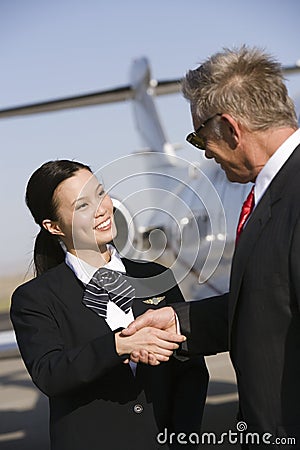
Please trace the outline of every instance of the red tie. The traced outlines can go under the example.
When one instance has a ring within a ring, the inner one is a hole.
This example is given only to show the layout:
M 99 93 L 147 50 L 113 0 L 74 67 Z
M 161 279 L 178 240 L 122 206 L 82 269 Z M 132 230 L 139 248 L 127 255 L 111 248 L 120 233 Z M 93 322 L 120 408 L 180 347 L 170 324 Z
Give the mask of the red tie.
M 236 243 L 237 245 L 238 240 L 243 229 L 243 227 L 245 223 L 250 215 L 254 207 L 254 186 L 253 186 L 248 196 L 243 204 L 237 228 L 236 237 Z

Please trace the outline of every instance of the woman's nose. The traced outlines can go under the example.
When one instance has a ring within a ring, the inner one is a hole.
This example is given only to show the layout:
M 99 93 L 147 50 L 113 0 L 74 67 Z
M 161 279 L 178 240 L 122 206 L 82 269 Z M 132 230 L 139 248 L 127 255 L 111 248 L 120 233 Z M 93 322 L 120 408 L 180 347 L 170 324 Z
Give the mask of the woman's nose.
M 98 217 L 104 215 L 105 215 L 106 212 L 105 203 L 103 200 L 102 198 L 100 201 L 99 200 L 96 206 L 95 216 Z

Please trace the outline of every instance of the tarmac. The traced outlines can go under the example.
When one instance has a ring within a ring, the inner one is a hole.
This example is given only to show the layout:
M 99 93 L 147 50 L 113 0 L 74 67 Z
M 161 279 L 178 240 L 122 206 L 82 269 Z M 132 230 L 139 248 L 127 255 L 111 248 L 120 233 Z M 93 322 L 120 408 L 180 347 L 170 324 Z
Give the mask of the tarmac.
M 0 358 L 0 450 L 49 450 L 48 427 L 48 398 L 36 388 L 29 377 L 22 361 L 17 352 L 8 357 Z M 227 353 L 223 353 L 218 355 L 207 357 L 206 361 L 210 372 L 210 380 L 200 439 L 204 439 L 201 449 L 208 449 L 215 446 L 227 449 L 239 448 L 240 446 L 228 443 L 226 439 L 222 441 L 221 437 L 222 433 L 228 433 L 229 430 L 236 431 L 236 419 L 238 404 L 238 399 L 235 375 Z M 8 317 L 0 316 L 0 330 L 9 332 L 10 324 Z M 203 433 L 211 433 L 209 436 L 203 437 Z M 183 443 L 182 448 L 186 448 Z

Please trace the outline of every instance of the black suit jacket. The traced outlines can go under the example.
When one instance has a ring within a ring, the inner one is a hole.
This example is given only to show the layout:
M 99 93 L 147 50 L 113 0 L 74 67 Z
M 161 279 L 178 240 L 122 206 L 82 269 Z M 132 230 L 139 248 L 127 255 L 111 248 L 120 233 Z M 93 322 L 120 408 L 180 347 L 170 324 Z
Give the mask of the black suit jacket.
M 241 416 L 248 426 L 248 431 L 269 432 L 274 436 L 297 437 L 299 449 L 300 443 L 300 254 L 300 148 L 299 145 L 275 177 L 251 216 L 239 240 L 233 259 L 229 294 L 183 305 L 174 306 L 178 313 L 182 332 L 189 337 L 185 349 L 191 353 L 200 353 L 205 354 L 223 351 L 230 349 L 232 361 L 236 371 L 239 392 Z
M 170 362 L 154 367 L 138 365 L 135 377 L 129 365 L 123 363 L 123 358 L 116 354 L 114 336 L 105 320 L 81 303 L 84 287 L 67 265 L 63 263 L 18 288 L 12 297 L 11 316 L 22 357 L 35 385 L 49 397 L 51 450 L 95 450 L 101 448 L 109 450 L 130 449 L 149 449 L 161 448 L 156 439 L 157 433 L 167 427 L 169 431 L 199 431 L 205 399 L 208 377 L 203 357 L 184 362 L 171 358 Z M 184 301 L 171 272 L 154 263 L 141 263 L 123 260 L 128 275 L 136 278 L 136 298 L 133 304 L 134 316 L 144 313 L 149 307 L 157 308 L 172 301 Z M 166 297 L 158 306 L 144 304 L 145 299 L 159 294 Z M 150 281 L 148 277 L 155 277 L 156 282 Z

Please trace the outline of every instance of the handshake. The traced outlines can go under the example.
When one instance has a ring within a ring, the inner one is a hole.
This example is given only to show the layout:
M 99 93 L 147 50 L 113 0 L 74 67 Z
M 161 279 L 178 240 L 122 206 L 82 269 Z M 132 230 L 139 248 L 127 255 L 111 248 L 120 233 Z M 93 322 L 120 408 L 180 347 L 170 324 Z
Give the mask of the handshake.
M 177 320 L 173 308 L 169 307 L 165 307 L 157 310 L 150 310 L 138 317 L 126 328 L 115 334 L 116 350 L 119 355 L 131 355 L 123 362 L 128 363 L 131 361 L 136 363 L 140 362 L 152 365 L 157 365 L 168 360 L 175 350 L 179 348 L 179 344 L 185 341 L 186 337 L 177 333 Z

